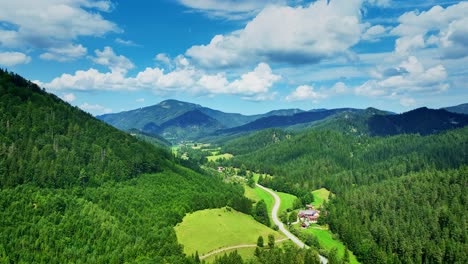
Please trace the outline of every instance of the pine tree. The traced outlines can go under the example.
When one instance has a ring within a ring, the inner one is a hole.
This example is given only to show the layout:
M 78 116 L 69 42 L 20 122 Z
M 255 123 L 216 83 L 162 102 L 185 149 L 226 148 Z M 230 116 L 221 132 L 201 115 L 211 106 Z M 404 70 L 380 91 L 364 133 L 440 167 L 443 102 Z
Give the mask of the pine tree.
M 264 245 L 264 240 L 262 236 L 259 236 L 257 242 L 257 246 L 259 247 L 263 247 Z

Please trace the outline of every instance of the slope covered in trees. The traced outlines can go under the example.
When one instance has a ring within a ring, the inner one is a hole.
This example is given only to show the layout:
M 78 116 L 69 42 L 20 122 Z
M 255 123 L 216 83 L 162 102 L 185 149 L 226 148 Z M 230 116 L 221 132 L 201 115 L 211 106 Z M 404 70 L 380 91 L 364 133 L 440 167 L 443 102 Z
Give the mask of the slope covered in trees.
M 348 243 L 349 248 L 366 263 L 468 263 L 468 257 L 467 211 L 468 195 L 466 188 L 468 181 L 468 166 L 455 170 L 441 171 L 429 170 L 410 174 L 406 177 L 391 181 L 385 181 L 374 185 L 357 188 L 336 197 L 328 206 L 330 228 L 340 234 L 341 238 Z
M 81 185 L 95 185 L 111 180 L 123 180 L 131 178 L 141 173 L 161 171 L 163 164 L 170 156 L 167 152 L 148 143 L 142 142 L 127 134 L 123 133 L 83 112 L 76 107 L 72 107 L 53 95 L 48 94 L 32 83 L 25 80 L 19 76 L 0 71 L 0 169 L 0 187 L 11 187 L 25 183 L 32 183 L 37 186 L 50 187 L 63 187 Z
M 466 256 L 459 252 L 465 252 L 468 246 L 466 220 L 468 210 L 466 200 L 467 171 L 465 167 L 468 163 L 468 127 L 430 136 L 410 135 L 401 135 L 390 137 L 349 136 L 333 131 L 311 131 L 293 136 L 275 144 L 270 144 L 254 152 L 249 152 L 243 148 L 238 149 L 239 156 L 225 162 L 235 166 L 244 166 L 274 175 L 274 178 L 261 178 L 259 182 L 276 190 L 293 193 L 325 187 L 337 194 L 337 200 L 328 204 L 328 217 L 320 221 L 329 222 L 332 230 L 340 234 L 343 241 L 357 256 L 363 263 L 418 263 L 422 260 L 432 263 L 464 263 Z
M 226 184 L 216 177 L 203 175 L 177 165 L 168 152 L 120 131 L 67 104 L 17 75 L 0 70 L 0 263 L 132 263 L 136 262 L 157 263 L 192 263 L 194 259 L 185 257 L 181 247 L 177 242 L 173 226 L 180 221 L 186 213 L 201 209 L 235 205 L 235 200 L 243 199 L 243 189 L 239 186 Z

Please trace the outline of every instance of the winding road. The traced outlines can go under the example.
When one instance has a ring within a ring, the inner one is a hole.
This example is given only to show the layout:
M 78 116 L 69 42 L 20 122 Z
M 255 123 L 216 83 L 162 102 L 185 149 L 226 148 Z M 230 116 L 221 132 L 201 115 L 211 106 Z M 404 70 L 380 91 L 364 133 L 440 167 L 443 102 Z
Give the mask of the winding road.
M 290 239 L 298 246 L 301 248 L 308 248 L 308 246 L 304 244 L 304 243 L 291 233 L 285 228 L 283 223 L 279 220 L 278 215 L 278 211 L 280 206 L 281 200 L 278 195 L 269 189 L 261 185 L 257 184 L 256 185 L 256 186 L 264 190 L 274 197 L 275 201 L 275 203 L 272 210 L 272 218 L 274 223 L 278 226 L 280 231 Z M 323 264 L 327 264 L 328 260 L 324 257 L 320 255 L 319 255 L 321 263 Z

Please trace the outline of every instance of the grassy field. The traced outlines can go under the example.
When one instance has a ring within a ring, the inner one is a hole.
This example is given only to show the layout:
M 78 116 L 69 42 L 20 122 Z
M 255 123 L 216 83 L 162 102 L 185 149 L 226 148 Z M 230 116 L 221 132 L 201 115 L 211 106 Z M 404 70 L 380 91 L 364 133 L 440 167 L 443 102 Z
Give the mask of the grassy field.
M 289 208 L 293 209 L 293 202 L 298 198 L 294 195 L 286 193 L 278 192 L 275 191 L 276 194 L 280 197 L 281 201 L 281 202 L 278 214 L 280 214 L 285 211 Z
M 178 224 L 175 228 L 177 237 L 180 244 L 184 245 L 184 252 L 189 255 L 194 254 L 197 250 L 201 256 L 216 249 L 243 244 L 256 244 L 257 239 L 261 235 L 266 239 L 269 234 L 274 234 L 276 239 L 283 238 L 283 235 L 255 221 L 252 216 L 241 213 L 234 210 L 229 211 L 225 208 L 219 209 L 211 209 L 198 211 L 185 216 L 182 223 Z
M 223 154 L 208 156 L 207 157 L 208 161 L 216 161 L 216 160 L 224 158 L 225 159 L 230 159 L 234 156 L 233 155 L 229 153 L 225 153 Z
M 265 200 L 269 214 L 270 220 L 272 223 L 271 212 L 275 202 L 273 197 L 270 194 L 263 190 L 259 188 L 251 188 L 247 186 L 245 186 L 245 191 L 244 195 L 248 198 L 256 202 L 260 201 L 261 199 Z M 279 192 L 274 192 L 280 197 L 281 201 L 280 207 L 279 209 L 279 213 L 280 213 L 287 210 L 287 208 L 292 208 L 294 201 L 296 198 L 296 196 L 290 194 Z
M 315 208 L 319 208 L 324 202 L 324 201 L 328 201 L 328 198 L 330 193 L 331 192 L 324 188 L 322 188 L 312 192 L 314 196 L 314 201 L 312 204 Z
M 311 233 L 317 237 L 319 241 L 321 247 L 329 251 L 335 246 L 338 250 L 338 254 L 341 259 L 342 257 L 343 259 L 345 246 L 344 245 L 341 241 L 333 239 L 332 234 L 329 230 L 317 229 L 313 228 L 315 227 L 322 228 L 324 227 L 313 224 L 307 229 L 302 229 L 302 232 L 306 232 Z M 359 263 L 353 253 L 350 250 L 350 262 L 351 264 L 355 264 Z

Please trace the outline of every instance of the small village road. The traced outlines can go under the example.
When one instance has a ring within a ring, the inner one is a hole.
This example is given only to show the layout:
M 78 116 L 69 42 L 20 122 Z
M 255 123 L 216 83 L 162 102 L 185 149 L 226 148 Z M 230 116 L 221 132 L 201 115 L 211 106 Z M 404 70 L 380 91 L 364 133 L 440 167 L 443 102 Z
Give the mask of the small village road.
M 287 230 L 282 222 L 279 220 L 278 215 L 278 211 L 280 206 L 281 200 L 279 196 L 275 193 L 269 189 L 259 184 L 256 184 L 256 186 L 266 191 L 275 198 L 275 203 L 272 210 L 272 218 L 274 223 L 278 226 L 280 231 L 290 239 L 298 246 L 301 248 L 308 248 L 308 246 L 306 245 L 299 239 Z M 328 260 L 324 257 L 320 255 L 319 255 L 321 263 L 326 264 L 328 263 Z

